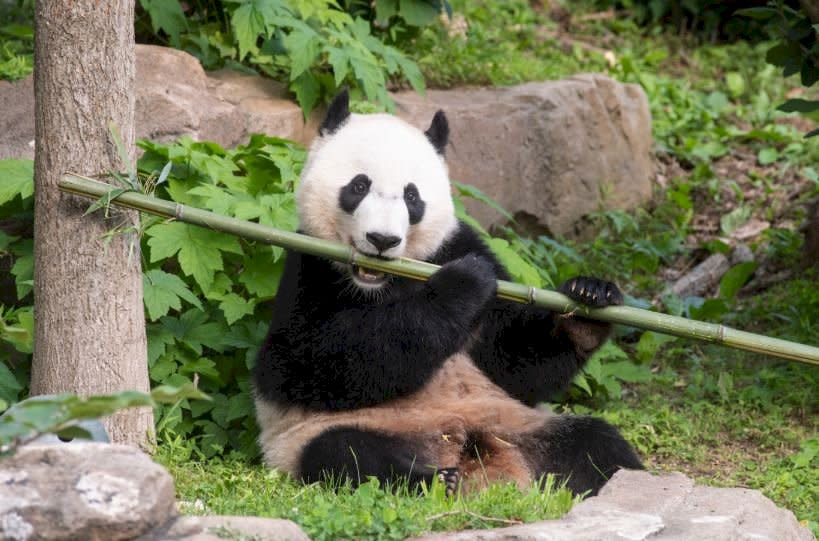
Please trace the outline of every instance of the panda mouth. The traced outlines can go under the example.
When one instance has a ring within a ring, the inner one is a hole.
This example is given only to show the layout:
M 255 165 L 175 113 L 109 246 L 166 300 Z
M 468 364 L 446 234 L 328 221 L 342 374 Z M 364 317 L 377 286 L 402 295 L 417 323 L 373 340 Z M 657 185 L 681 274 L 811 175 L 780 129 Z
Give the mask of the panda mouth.
M 385 273 L 383 272 L 363 268 L 357 265 L 351 265 L 351 275 L 356 282 L 360 285 L 363 285 L 367 287 L 371 287 L 383 285 L 387 278 Z

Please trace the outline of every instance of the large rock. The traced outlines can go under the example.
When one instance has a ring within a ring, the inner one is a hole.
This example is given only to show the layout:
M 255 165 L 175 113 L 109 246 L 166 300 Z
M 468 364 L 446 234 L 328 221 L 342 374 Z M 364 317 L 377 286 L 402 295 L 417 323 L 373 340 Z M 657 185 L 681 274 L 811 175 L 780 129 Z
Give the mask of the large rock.
M 31 445 L 23 447 L 13 457 L 0 459 L 0 541 L 67 540 L 110 541 L 132 539 L 166 522 L 175 514 L 174 487 L 172 477 L 145 454 L 133 447 L 96 443 L 66 445 Z
M 629 208 L 650 198 L 654 167 L 652 155 L 651 119 L 646 96 L 639 86 L 622 84 L 602 75 L 582 75 L 559 81 L 530 83 L 507 88 L 459 89 L 448 91 L 428 91 L 426 98 L 406 91 L 395 96 L 399 115 L 425 129 L 437 108 L 445 111 L 451 123 L 451 145 L 446 151 L 452 179 L 476 185 L 527 226 L 543 226 L 552 233 L 570 233 L 574 223 L 585 214 L 605 208 Z M 473 215 L 485 224 L 497 221 L 501 215 L 484 205 L 471 202 L 468 207 Z
M 650 197 L 653 173 L 651 123 L 647 99 L 639 86 L 621 84 L 602 75 L 582 75 L 560 81 L 533 83 L 507 88 L 435 90 L 422 97 L 409 91 L 394 94 L 398 115 L 425 130 L 437 108 L 446 110 L 451 125 L 452 143 L 447 152 L 453 179 L 478 186 L 514 215 L 526 227 L 558 233 L 571 233 L 575 222 L 584 215 L 602 208 L 628 208 Z M 200 140 L 212 140 L 229 147 L 246 141 L 250 133 L 260 132 L 308 143 L 315 135 L 318 123 L 316 114 L 305 124 L 302 112 L 280 84 L 259 77 L 226 70 L 206 74 L 197 60 L 186 52 L 149 45 L 137 45 L 136 112 L 137 137 L 167 141 L 185 134 Z M 31 77 L 18 83 L 0 83 L 0 103 L 4 112 L 0 134 L 0 157 L 33 157 L 34 121 Z M 468 202 L 469 209 L 485 226 L 503 219 L 496 211 L 476 202 Z
M 562 519 L 491 530 L 473 530 L 423 536 L 417 541 L 464 541 L 468 540 L 503 541 L 539 540 L 544 541 L 744 541 L 810 541 L 815 539 L 808 529 L 800 525 L 791 512 L 778 507 L 758 491 L 745 489 L 696 486 L 692 480 L 681 474 L 656 476 L 641 471 L 619 471 L 607 484 L 598 495 L 579 504 Z
M 196 58 L 179 50 L 150 45 L 136 45 L 136 107 L 135 120 L 137 137 L 169 141 L 186 134 L 197 140 L 212 140 L 229 147 L 246 142 L 250 133 L 266 133 L 295 140 L 307 144 L 317 131 L 318 122 L 316 117 L 306 124 L 300 107 L 288 98 L 286 88 L 280 84 L 264 78 L 228 70 L 206 73 Z M 34 158 L 34 111 L 33 80 L 31 76 L 15 83 L 0 81 L 0 152 L 0 158 Z
M 136 119 L 137 137 L 168 141 L 187 134 L 198 140 L 212 140 L 229 147 L 246 142 L 250 133 L 265 133 L 307 143 L 317 131 L 316 121 L 305 124 L 303 114 L 299 106 L 288 98 L 286 88 L 271 80 L 230 70 L 222 70 L 206 74 L 196 58 L 182 51 L 149 45 L 137 45 Z

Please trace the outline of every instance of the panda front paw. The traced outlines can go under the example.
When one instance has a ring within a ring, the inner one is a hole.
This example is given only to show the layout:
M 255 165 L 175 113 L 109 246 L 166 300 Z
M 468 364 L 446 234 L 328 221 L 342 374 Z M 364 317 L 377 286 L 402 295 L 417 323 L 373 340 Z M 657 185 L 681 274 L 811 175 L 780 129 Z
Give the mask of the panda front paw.
M 579 276 L 571 279 L 564 283 L 559 289 L 559 291 L 574 301 L 596 308 L 623 304 L 623 296 L 619 289 L 614 283 L 595 278 Z
M 457 493 L 460 483 L 460 474 L 459 469 L 455 467 L 443 468 L 437 470 L 437 476 L 439 481 L 444 485 L 446 497 L 452 497 Z
M 495 294 L 497 289 L 496 272 L 493 263 L 484 257 L 473 255 L 468 255 L 445 264 L 429 279 L 429 285 L 439 298 L 451 299 L 459 303 L 474 305 L 475 309 L 481 309 Z

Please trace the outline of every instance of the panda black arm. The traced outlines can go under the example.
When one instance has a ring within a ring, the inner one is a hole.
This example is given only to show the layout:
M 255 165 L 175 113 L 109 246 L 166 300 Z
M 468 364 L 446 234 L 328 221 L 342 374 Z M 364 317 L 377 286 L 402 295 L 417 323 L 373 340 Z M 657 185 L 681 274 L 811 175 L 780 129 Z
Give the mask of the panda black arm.
M 269 334 L 261 351 L 255 371 L 256 390 L 262 397 L 281 403 L 298 404 L 315 410 L 344 410 L 374 405 L 412 392 L 422 387 L 447 358 L 465 346 L 478 313 L 495 294 L 494 272 L 489 262 L 472 257 L 450 262 L 424 285 L 414 284 L 405 293 L 383 302 L 344 301 L 342 276 L 331 264 L 311 256 L 289 253 Z
M 494 299 L 481 314 L 479 337 L 471 344 L 470 353 L 474 361 L 491 379 L 514 397 L 528 404 L 534 404 L 552 399 L 555 395 L 566 388 L 588 358 L 608 337 L 611 328 L 609 324 L 578 318 L 561 316 L 549 310 L 529 305 L 522 305 Z M 494 262 L 497 279 L 509 279 L 509 275 L 473 229 L 462 222 L 457 233 L 432 260 L 440 265 L 451 258 L 463 257 L 467 253 L 477 254 Z M 568 281 L 560 290 L 577 301 L 600 305 L 618 304 L 623 301 L 615 285 L 586 277 Z M 594 294 L 599 296 L 593 301 Z

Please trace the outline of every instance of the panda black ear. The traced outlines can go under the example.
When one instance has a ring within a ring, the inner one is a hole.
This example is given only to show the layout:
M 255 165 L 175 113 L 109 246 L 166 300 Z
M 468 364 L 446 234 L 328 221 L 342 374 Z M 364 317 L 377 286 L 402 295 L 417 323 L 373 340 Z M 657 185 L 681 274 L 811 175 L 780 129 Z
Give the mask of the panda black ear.
M 349 92 L 345 86 L 335 97 L 330 104 L 326 115 L 320 126 L 319 131 L 319 136 L 331 135 L 350 117 L 349 104 Z
M 444 112 L 442 110 L 438 110 L 433 117 L 430 127 L 424 132 L 426 136 L 438 153 L 443 156 L 445 153 L 445 148 L 448 142 L 449 136 L 449 128 L 447 119 Z

